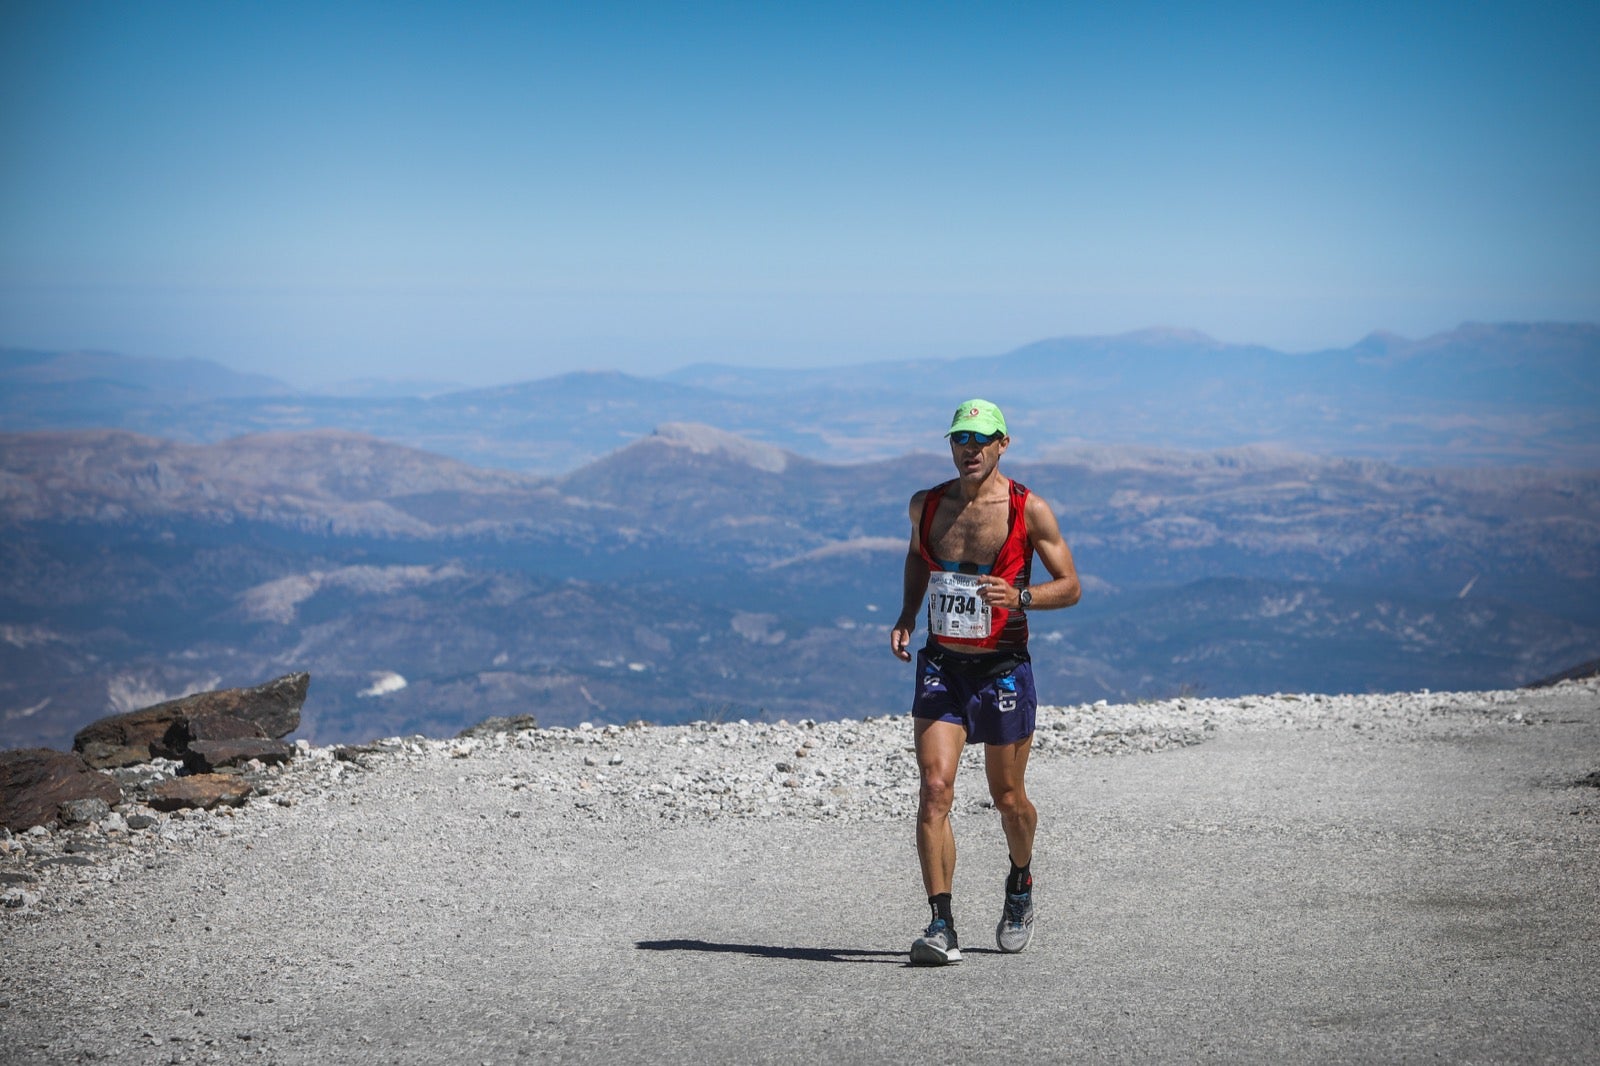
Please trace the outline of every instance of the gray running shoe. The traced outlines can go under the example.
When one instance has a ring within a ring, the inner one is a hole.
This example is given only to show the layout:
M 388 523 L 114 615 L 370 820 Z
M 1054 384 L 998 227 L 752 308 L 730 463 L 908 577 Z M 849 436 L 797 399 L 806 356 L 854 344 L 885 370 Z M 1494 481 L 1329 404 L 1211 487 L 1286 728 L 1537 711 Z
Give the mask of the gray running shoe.
M 1031 892 L 1007 895 L 1002 917 L 996 928 L 996 940 L 1000 951 L 1008 953 L 1020 952 L 1026 948 L 1031 940 L 1035 915 L 1035 910 Z
M 942 919 L 935 919 L 927 928 L 922 936 L 914 941 L 910 951 L 910 962 L 919 965 L 943 965 L 960 961 L 962 956 L 958 947 L 956 932 Z

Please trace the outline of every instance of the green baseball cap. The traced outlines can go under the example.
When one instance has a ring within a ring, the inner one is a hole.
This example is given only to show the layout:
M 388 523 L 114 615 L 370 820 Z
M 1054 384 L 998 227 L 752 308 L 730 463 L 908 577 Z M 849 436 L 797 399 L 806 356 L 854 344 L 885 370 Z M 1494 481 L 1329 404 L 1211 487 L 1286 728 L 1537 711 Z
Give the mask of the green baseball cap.
M 972 399 L 962 403 L 956 410 L 947 434 L 959 431 L 973 431 L 987 435 L 998 433 L 1003 435 L 1007 434 L 1005 419 L 999 408 L 991 402 L 981 399 Z

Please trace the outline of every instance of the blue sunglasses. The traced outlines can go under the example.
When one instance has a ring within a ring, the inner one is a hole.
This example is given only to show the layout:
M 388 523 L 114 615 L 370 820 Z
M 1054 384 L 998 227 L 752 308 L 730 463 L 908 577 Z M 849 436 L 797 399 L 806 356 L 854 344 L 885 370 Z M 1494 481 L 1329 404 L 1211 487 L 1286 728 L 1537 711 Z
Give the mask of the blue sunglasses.
M 974 431 L 956 431 L 948 434 L 949 439 L 952 443 L 963 446 L 974 442 L 980 446 L 985 446 L 1001 438 L 1004 434 L 999 432 L 988 434 L 978 433 Z

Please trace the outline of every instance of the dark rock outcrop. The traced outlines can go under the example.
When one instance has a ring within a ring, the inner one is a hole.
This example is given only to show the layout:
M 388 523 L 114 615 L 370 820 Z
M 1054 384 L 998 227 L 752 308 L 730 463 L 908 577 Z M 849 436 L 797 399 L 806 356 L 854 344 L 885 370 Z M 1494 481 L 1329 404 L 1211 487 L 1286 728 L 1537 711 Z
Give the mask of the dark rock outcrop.
M 15 832 L 63 820 L 62 805 L 72 805 L 74 813 L 87 809 L 75 801 L 98 800 L 108 807 L 122 802 L 122 790 L 110 776 L 91 769 L 78 755 L 42 749 L 0 750 L 0 825 Z
M 78 731 L 72 746 L 90 767 L 107 768 L 134 765 L 155 756 L 179 758 L 183 751 L 167 745 L 168 735 L 185 736 L 195 728 L 191 725 L 179 728 L 179 722 L 223 716 L 251 723 L 267 738 L 282 738 L 297 729 L 309 684 L 309 674 L 303 672 L 284 676 L 259 686 L 198 693 L 131 712 L 105 717 Z
M 175 758 L 188 749 L 192 743 L 203 741 L 224 741 L 244 739 L 268 739 L 268 734 L 255 721 L 226 714 L 202 714 L 191 717 L 180 718 L 167 730 L 163 738 L 163 745 Z

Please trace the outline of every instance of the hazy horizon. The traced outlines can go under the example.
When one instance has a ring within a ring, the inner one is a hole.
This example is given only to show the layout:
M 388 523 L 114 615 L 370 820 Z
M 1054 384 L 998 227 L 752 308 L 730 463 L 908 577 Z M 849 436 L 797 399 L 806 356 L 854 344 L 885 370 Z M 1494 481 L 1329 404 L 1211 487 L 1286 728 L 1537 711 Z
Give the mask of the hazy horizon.
M 236 367 L 205 356 L 176 356 L 95 348 L 63 349 L 53 354 L 100 356 L 122 359 L 180 362 L 191 360 L 213 363 L 232 371 L 263 376 L 308 394 L 355 394 L 364 386 L 392 386 L 387 395 L 441 395 L 447 392 L 499 388 L 576 374 L 614 372 L 640 378 L 664 377 L 699 366 L 723 366 L 737 370 L 795 371 L 858 368 L 899 361 L 889 356 L 842 362 L 803 361 L 794 363 L 729 360 L 699 360 L 645 368 L 630 369 L 607 366 L 573 366 L 518 374 L 513 368 L 500 378 L 475 380 L 453 379 L 430 373 L 367 373 L 341 378 L 326 377 L 304 382 L 267 370 Z M 1179 326 L 1153 326 L 1112 334 L 1070 334 L 1033 338 L 1007 350 L 966 352 L 949 358 L 1000 356 L 1035 344 L 1077 340 L 1111 340 L 1161 334 L 1194 335 L 1229 348 L 1244 348 L 1249 344 Z M 1428 335 L 1407 336 L 1381 328 L 1369 330 L 1346 344 L 1302 351 L 1271 349 L 1289 357 L 1347 350 L 1371 337 L 1382 336 L 1412 343 L 1476 326 L 1509 326 L 1600 327 L 1600 322 L 1490 323 L 1466 322 Z M 43 350 L 5 343 L 0 337 L 0 350 Z
M 1590 57 L 1600 18 L 1594 5 L 1444 4 L 1298 9 L 1238 3 L 1206 7 L 1041 5 L 511 5 L 91 3 L 7 6 L 0 14 L 1 135 L 8 151 L 0 182 L 0 345 L 211 361 L 311 389 L 363 378 L 430 379 L 479 387 L 593 368 L 647 375 L 700 362 L 796 367 L 998 354 L 1041 339 L 1175 327 L 1291 353 L 1346 348 L 1375 330 L 1421 339 L 1467 322 L 1600 321 L 1600 70 Z

